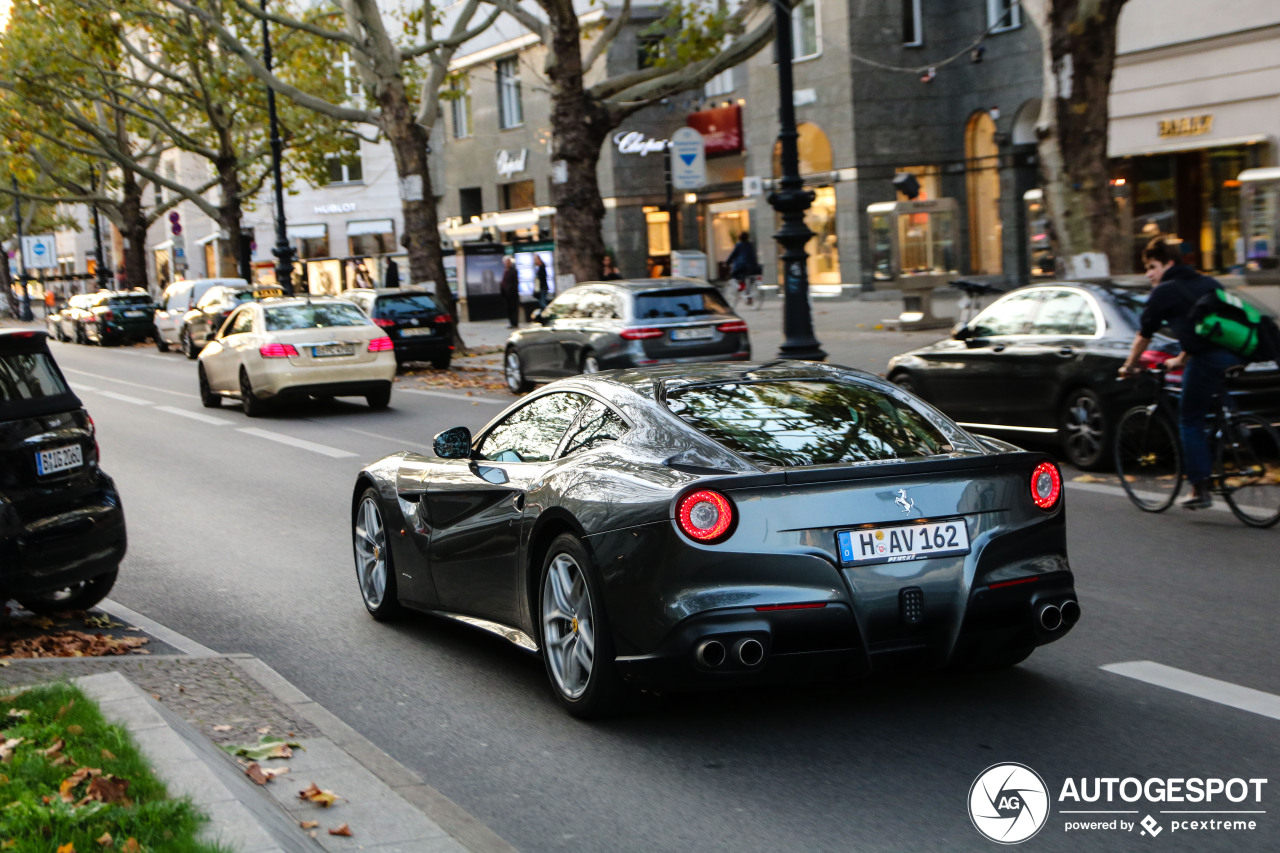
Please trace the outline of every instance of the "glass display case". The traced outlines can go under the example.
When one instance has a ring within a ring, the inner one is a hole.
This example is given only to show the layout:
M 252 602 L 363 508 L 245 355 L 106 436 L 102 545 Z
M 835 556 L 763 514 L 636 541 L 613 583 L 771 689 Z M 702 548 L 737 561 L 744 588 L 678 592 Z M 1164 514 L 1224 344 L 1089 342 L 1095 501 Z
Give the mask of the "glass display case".
M 949 326 L 952 321 L 932 315 L 931 304 L 933 289 L 947 283 L 957 272 L 957 204 L 953 198 L 928 200 L 884 202 L 868 206 L 874 280 L 902 290 L 904 309 L 896 322 L 903 328 L 940 328 Z
M 1240 239 L 1243 243 L 1236 255 L 1244 257 L 1243 276 L 1248 284 L 1280 284 L 1280 168 L 1245 169 L 1239 176 L 1242 198 L 1242 235 Z
M 1033 278 L 1052 277 L 1055 273 L 1055 258 L 1052 251 L 1049 234 L 1050 222 L 1046 206 L 1043 199 L 1043 191 L 1037 188 L 1029 190 L 1023 195 L 1027 227 L 1027 245 L 1030 273 Z

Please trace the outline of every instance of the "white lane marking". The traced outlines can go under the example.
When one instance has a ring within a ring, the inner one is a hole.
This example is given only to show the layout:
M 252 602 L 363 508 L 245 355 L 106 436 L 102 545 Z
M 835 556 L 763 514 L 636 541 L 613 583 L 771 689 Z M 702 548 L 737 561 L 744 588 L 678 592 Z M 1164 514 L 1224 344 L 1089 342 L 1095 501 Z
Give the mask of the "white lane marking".
M 205 414 L 201 412 L 195 412 L 167 406 L 158 406 L 156 410 L 176 415 L 212 425 L 218 426 L 229 425 L 232 421 Z
M 468 402 L 492 404 L 506 406 L 515 400 L 496 400 L 479 397 L 467 396 L 463 394 L 396 387 L 394 393 L 405 393 L 429 396 L 435 396 Z
M 1067 481 L 1066 486 L 1072 489 L 1128 498 L 1127 492 L 1121 486 L 1102 483 L 1078 483 Z M 1230 509 L 1220 495 L 1215 495 L 1213 504 L 1209 508 L 1210 510 L 1230 513 Z M 1164 497 L 1155 493 L 1139 491 L 1139 495 L 1150 500 L 1155 500 Z M 1190 513 L 1175 506 L 1169 510 L 1178 509 L 1178 514 L 1185 515 Z M 1186 497 L 1190 492 L 1184 488 L 1179 494 L 1179 498 Z M 1252 508 L 1260 512 L 1257 508 Z
M 99 395 L 120 401 L 137 405 L 148 406 L 154 405 L 153 401 L 114 392 L 110 391 L 100 391 Z
M 71 383 L 71 386 L 74 391 L 81 392 L 98 392 L 99 389 L 89 386 L 82 385 L 78 383 Z
M 97 608 L 120 620 L 138 627 L 155 638 L 193 657 L 218 657 L 218 653 L 129 608 L 110 599 L 105 599 L 97 605 Z
M 355 453 L 315 443 L 283 434 L 256 428 L 238 428 L 237 431 L 246 434 L 306 450 L 334 458 L 340 458 L 356 456 Z
M 163 360 L 172 363 L 181 363 L 177 360 L 181 353 L 167 355 L 156 353 L 148 353 L 123 351 L 123 354 L 133 357 L 143 357 Z
M 1106 671 L 1185 694 L 1274 719 L 1280 720 L 1280 696 L 1211 678 L 1150 661 L 1132 661 L 1104 665 L 1099 668 Z
M 185 393 L 143 384 L 131 382 L 114 377 L 97 374 L 66 367 L 62 367 L 63 374 L 69 373 L 81 375 L 156 392 L 163 393 L 190 399 L 198 399 L 198 395 Z
M 356 429 L 347 427 L 342 427 L 344 431 L 367 437 L 376 439 L 400 446 L 405 446 L 414 447 L 422 449 L 432 449 L 428 446 L 420 443 Z

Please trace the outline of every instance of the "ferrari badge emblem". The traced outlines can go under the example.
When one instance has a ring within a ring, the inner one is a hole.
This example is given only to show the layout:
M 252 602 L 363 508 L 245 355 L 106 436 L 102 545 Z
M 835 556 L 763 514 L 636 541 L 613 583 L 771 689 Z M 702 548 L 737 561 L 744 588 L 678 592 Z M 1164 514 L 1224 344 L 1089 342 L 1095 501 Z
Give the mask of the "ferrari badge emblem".
M 902 507 L 902 511 L 909 514 L 914 506 L 914 501 L 908 498 L 905 489 L 899 489 L 897 498 L 895 499 L 895 503 Z

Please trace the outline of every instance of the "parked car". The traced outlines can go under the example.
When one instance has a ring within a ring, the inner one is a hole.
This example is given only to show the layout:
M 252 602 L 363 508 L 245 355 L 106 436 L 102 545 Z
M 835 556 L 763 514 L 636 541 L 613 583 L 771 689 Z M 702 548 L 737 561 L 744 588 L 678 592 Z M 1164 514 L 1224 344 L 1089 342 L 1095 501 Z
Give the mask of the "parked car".
M 358 308 L 347 300 L 321 297 L 290 297 L 248 302 L 236 308 L 217 335 L 199 355 L 197 370 L 202 404 L 213 409 L 225 398 L 238 399 L 248 417 L 261 416 L 270 403 L 302 397 L 364 396 L 370 408 L 383 409 L 389 404 L 396 366 L 391 339 Z
M 504 368 L 506 383 L 513 394 L 530 390 L 535 382 L 545 382 L 577 374 L 616 368 L 750 359 L 751 351 L 746 322 L 733 313 L 718 289 L 698 279 L 668 278 L 583 283 L 558 295 L 547 307 L 533 314 L 538 324 L 513 331 L 505 347 Z
M 240 286 L 216 285 L 207 289 L 193 308 L 183 316 L 179 339 L 181 349 L 188 359 L 194 360 L 217 332 L 235 307 L 249 300 L 283 296 L 283 291 L 276 287 Z
M 454 348 L 454 320 L 450 314 L 439 307 L 433 294 L 419 288 L 393 288 L 371 289 L 360 288 L 344 291 L 341 296 L 352 301 L 392 338 L 398 366 L 413 361 L 429 361 L 438 370 L 449 368 Z
M 87 343 L 83 324 L 93 317 L 89 309 L 96 294 L 78 294 L 70 297 L 64 307 L 47 319 L 46 326 L 50 337 L 66 342 Z
M 49 350 L 45 332 L 27 330 L 0 330 L 0 602 L 13 598 L 29 610 L 40 613 L 90 608 L 103 599 L 112 587 L 127 546 L 126 528 L 120 497 L 112 480 L 99 466 L 99 454 L 93 421 L 65 380 Z
M 92 294 L 87 306 L 78 319 L 84 342 L 92 342 L 100 345 L 141 341 L 153 336 L 155 332 L 154 318 L 155 304 L 151 296 L 143 290 L 131 291 L 102 291 Z
M 1106 467 L 1112 462 L 1113 427 L 1126 408 L 1145 400 L 1137 383 L 1118 379 L 1118 369 L 1127 357 L 1150 288 L 1105 284 L 1055 283 L 1021 288 L 1003 296 L 949 338 L 890 359 L 887 372 L 889 379 L 927 400 L 968 429 L 1031 441 L 1038 439 L 1057 442 L 1070 462 L 1086 470 Z M 1275 385 L 1256 383 L 1237 392 L 1240 405 L 1247 410 L 1280 412 L 1280 378 Z M 1180 350 L 1173 336 L 1158 334 L 1141 360 L 1148 366 L 1162 362 Z M 1275 364 L 1251 366 L 1250 372 L 1260 378 Z
M 352 529 L 357 582 L 368 612 L 381 621 L 409 608 L 457 618 L 542 655 L 553 693 L 570 714 L 587 717 L 610 712 L 628 685 L 665 689 L 729 686 L 835 673 L 940 666 L 965 660 L 983 666 L 1011 666 L 1068 631 L 1080 613 L 1068 562 L 1060 471 L 1048 457 L 970 434 L 933 408 L 878 376 L 804 361 L 763 364 L 686 365 L 614 371 L 562 380 L 518 401 L 475 434 L 460 426 L 435 436 L 435 458 L 409 451 L 392 454 L 360 471 L 353 490 Z
M 159 301 L 155 314 L 155 339 L 158 350 L 166 353 L 171 346 L 178 345 L 184 317 L 188 311 L 192 310 L 203 295 L 213 286 L 226 286 L 236 288 L 248 288 L 250 283 L 240 278 L 206 278 L 175 281 L 166 288 Z

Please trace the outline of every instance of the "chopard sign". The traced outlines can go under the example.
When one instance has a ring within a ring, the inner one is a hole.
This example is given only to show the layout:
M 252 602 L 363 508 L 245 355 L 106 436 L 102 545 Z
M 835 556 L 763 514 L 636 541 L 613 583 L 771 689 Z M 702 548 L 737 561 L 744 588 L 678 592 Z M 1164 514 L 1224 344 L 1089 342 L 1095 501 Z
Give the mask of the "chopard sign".
M 498 151 L 495 158 L 496 165 L 499 176 L 506 177 L 526 170 L 528 149 L 523 148 L 515 153 L 504 149 Z
M 643 133 L 635 131 L 628 132 L 623 131 L 614 135 L 613 141 L 620 154 L 638 154 L 643 157 L 649 153 L 664 151 L 669 145 L 669 140 L 648 138 Z

